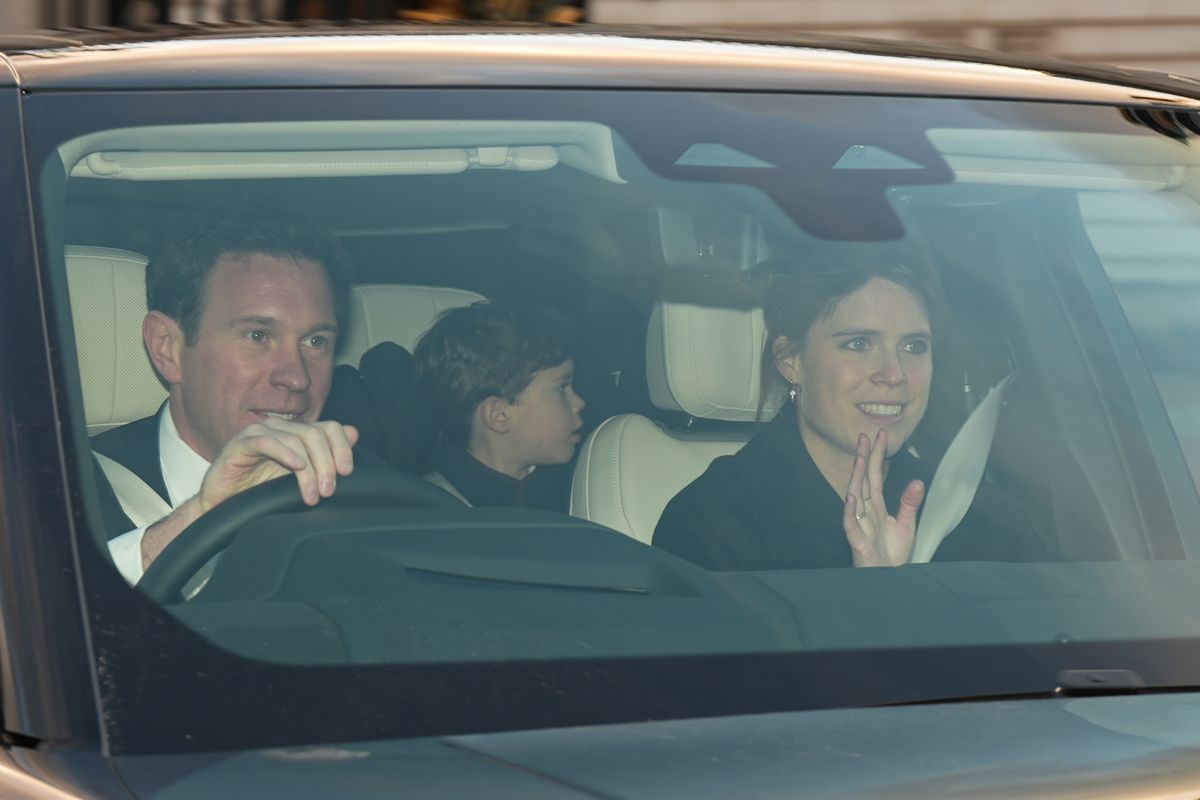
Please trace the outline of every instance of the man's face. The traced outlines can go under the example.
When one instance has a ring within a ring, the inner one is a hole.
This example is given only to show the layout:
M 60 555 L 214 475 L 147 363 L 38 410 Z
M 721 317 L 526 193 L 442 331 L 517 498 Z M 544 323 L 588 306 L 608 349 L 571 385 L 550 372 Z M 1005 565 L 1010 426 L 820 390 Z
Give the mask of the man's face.
M 171 386 L 171 412 L 182 439 L 211 462 L 228 441 L 248 425 L 276 416 L 300 422 L 317 421 L 328 394 L 332 378 L 336 325 L 333 302 L 326 274 L 320 264 L 261 254 L 223 256 L 209 275 L 204 309 L 195 341 L 180 348 L 178 381 Z

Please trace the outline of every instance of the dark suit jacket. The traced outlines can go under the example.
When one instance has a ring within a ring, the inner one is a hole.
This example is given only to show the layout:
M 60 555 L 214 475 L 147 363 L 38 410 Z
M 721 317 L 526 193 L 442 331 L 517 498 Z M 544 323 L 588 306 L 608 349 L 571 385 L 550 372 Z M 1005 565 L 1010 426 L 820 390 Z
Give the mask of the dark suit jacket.
M 90 442 L 92 449 L 127 467 L 166 501 L 170 501 L 160 467 L 158 436 L 159 415 L 157 414 L 111 430 L 92 438 Z M 114 538 L 137 527 L 124 512 L 98 462 L 93 461 L 101 503 L 101 511 L 108 540 Z

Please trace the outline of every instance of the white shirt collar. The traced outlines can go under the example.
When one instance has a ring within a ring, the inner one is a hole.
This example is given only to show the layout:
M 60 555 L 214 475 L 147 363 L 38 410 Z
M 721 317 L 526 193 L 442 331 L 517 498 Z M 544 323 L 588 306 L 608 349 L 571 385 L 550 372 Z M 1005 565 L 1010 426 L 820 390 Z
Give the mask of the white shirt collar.
M 205 474 L 211 464 L 183 441 L 179 435 L 173 420 L 169 404 L 166 404 L 160 416 L 159 433 L 159 443 L 160 465 L 172 508 L 176 508 L 184 502 L 199 493 Z

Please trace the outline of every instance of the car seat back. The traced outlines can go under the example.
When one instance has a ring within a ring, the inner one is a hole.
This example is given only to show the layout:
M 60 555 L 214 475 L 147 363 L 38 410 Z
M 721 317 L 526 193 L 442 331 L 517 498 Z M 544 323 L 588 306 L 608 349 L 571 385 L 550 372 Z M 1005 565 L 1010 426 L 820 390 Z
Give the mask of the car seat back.
M 154 414 L 168 394 L 145 353 L 142 334 L 142 323 L 146 313 L 145 276 L 146 256 L 131 251 L 100 247 L 68 245 L 65 250 L 66 269 L 88 433 L 92 435 Z
M 651 311 L 646 340 L 647 376 L 652 403 L 659 409 L 686 413 L 689 423 L 699 419 L 752 423 L 758 418 L 761 351 L 765 333 L 757 283 L 691 279 L 666 286 Z M 591 433 L 581 450 L 572 485 L 571 514 L 608 526 L 649 544 L 663 510 L 673 496 L 702 474 L 715 457 L 736 453 L 752 435 L 752 424 L 725 431 L 672 430 L 639 414 L 624 414 L 607 419 Z M 774 397 L 762 411 L 768 419 L 779 403 Z
M 393 342 L 412 352 L 418 339 L 444 311 L 484 300 L 484 296 L 468 290 L 436 286 L 396 284 L 363 284 L 352 287 L 348 322 L 340 340 L 337 360 L 339 364 L 358 365 L 362 355 L 376 345 L 385 342 Z

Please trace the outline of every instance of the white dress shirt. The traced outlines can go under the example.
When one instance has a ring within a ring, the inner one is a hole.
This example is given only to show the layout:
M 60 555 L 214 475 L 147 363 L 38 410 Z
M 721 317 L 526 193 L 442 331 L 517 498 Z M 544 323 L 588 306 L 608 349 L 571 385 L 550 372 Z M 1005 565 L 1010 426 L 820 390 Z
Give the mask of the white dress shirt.
M 180 438 L 168 405 L 160 412 L 158 436 L 161 472 L 168 492 L 168 500 L 172 509 L 177 508 L 199 492 L 210 463 L 196 452 Z M 141 546 L 146 526 L 129 531 L 108 542 L 111 557 L 123 577 L 132 585 L 138 582 L 143 574 Z

